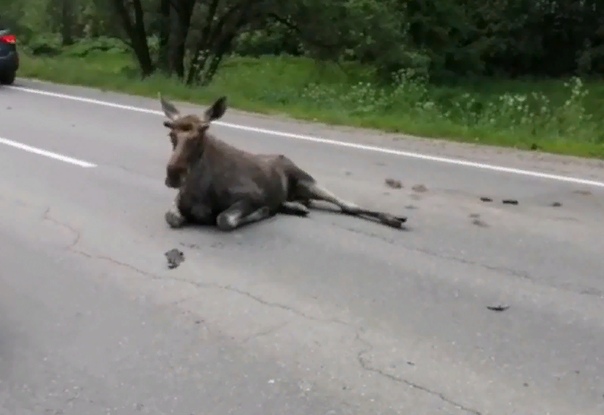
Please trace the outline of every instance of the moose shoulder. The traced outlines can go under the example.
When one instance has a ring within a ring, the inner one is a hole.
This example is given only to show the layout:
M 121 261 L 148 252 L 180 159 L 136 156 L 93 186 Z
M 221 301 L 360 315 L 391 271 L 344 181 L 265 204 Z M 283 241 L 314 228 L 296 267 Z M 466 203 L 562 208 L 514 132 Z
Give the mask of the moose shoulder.
M 279 213 L 308 215 L 311 200 L 330 202 L 338 206 L 344 214 L 375 218 L 389 226 L 400 228 L 406 218 L 395 217 L 386 213 L 364 209 L 349 201 L 343 200 L 316 182 L 314 178 L 285 156 L 274 154 L 254 154 L 235 147 L 215 137 L 208 131 L 212 121 L 221 118 L 226 111 L 226 97 L 218 98 L 200 117 L 195 115 L 182 115 L 177 107 L 159 94 L 159 99 L 164 113 L 168 119 L 163 125 L 169 129 L 172 152 L 166 168 L 165 186 L 179 190 L 171 208 L 165 214 L 166 221 L 173 228 L 181 227 L 188 223 L 215 225 L 223 231 L 231 230 L 252 222 L 258 222 Z

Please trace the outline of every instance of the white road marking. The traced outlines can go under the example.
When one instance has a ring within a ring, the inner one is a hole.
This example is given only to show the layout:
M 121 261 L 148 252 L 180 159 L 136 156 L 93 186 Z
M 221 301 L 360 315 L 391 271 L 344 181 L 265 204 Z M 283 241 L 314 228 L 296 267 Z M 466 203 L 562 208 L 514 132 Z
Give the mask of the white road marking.
M 85 168 L 90 168 L 97 167 L 97 165 L 88 162 L 63 155 L 31 146 L 18 142 L 4 138 L 0 137 L 0 144 L 6 145 L 31 153 L 43 156 L 49 158 L 57 160 L 74 165 Z
M 215 121 L 215 124 L 235 129 L 252 132 L 325 144 L 404 157 L 474 168 L 538 178 L 604 188 L 604 182 L 576 177 L 552 174 L 537 171 L 521 169 L 444 157 L 398 150 L 375 146 L 326 139 L 313 136 L 259 128 L 219 121 Z M 28 93 L 92 104 L 130 111 L 163 116 L 163 112 L 149 109 L 83 97 L 34 89 L 30 88 L 13 86 L 12 88 Z

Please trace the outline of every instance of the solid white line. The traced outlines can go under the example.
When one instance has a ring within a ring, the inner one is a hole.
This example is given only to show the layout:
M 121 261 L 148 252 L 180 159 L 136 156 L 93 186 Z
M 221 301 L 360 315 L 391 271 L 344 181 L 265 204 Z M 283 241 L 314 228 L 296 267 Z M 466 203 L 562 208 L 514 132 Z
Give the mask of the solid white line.
M 91 163 L 70 157 L 49 151 L 38 148 L 0 137 L 0 144 L 7 145 L 24 151 L 60 161 L 71 164 L 76 165 L 80 167 L 87 168 L 97 167 L 96 165 Z
M 235 129 L 252 132 L 325 144 L 404 157 L 449 164 L 480 169 L 526 176 L 597 187 L 604 187 L 604 182 L 576 177 L 552 174 L 531 170 L 527 170 L 450 158 L 435 156 L 419 153 L 403 151 L 368 145 L 359 144 L 335 140 L 331 140 L 313 136 L 265 129 L 219 121 L 215 121 L 215 124 Z M 10 87 L 28 93 L 103 106 L 113 108 L 136 112 L 164 116 L 161 111 L 126 105 L 94 99 L 59 93 L 45 91 L 24 87 L 14 87 Z

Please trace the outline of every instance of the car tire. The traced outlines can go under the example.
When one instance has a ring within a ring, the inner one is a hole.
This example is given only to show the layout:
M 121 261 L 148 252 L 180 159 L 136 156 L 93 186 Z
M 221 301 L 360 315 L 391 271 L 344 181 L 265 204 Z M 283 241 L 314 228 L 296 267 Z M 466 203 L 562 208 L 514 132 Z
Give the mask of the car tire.
M 8 73 L 4 73 L 0 74 L 0 83 L 4 85 L 12 85 L 14 82 L 16 78 L 16 72 L 10 72 Z

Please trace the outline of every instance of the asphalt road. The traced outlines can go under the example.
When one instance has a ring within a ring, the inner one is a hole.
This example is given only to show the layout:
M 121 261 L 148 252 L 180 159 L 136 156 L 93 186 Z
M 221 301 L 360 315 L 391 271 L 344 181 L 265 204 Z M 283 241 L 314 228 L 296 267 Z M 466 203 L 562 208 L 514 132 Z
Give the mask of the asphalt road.
M 382 414 L 445 415 L 587 415 L 604 413 L 604 224 L 604 168 L 597 162 L 404 139 L 394 141 L 383 135 L 228 112 L 223 121 L 248 127 L 214 126 L 214 132 L 229 142 L 254 151 L 286 153 L 336 192 L 359 203 L 409 215 L 408 230 L 401 231 L 345 216 L 315 210 L 308 218 L 283 216 L 227 234 L 204 228 L 170 230 L 162 218 L 175 193 L 163 185 L 164 169 L 170 149 L 157 101 L 20 80 L 21 88 L 0 88 L 0 252 L 0 415 L 178 414 L 183 415 L 378 415 Z M 354 143 L 354 147 L 317 142 L 311 138 L 266 134 L 246 127 L 269 129 Z M 164 252 L 172 248 L 182 249 L 186 261 L 173 271 L 167 268 Z M 422 156 L 418 153 L 480 162 L 479 166 Z M 392 189 L 383 184 L 386 177 L 402 180 L 403 189 Z M 394 150 L 387 153 L 362 146 L 381 145 Z M 502 304 L 510 307 L 501 313 L 486 308 Z M 539 172 L 503 171 L 496 165 Z M 518 199 L 519 205 L 501 204 L 503 198 Z M 481 195 L 494 199 L 489 203 L 478 200 Z M 544 174 L 575 177 L 569 180 Z

